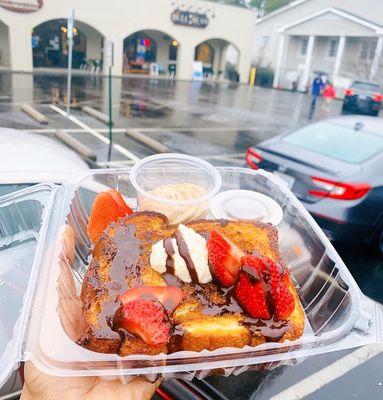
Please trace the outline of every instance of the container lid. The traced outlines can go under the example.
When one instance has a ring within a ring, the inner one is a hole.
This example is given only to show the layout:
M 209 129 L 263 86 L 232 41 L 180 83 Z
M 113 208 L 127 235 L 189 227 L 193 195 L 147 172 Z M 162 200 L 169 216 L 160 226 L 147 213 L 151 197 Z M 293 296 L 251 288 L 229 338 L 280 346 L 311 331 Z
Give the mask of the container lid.
M 273 224 L 277 225 L 283 220 L 283 213 L 282 209 L 277 202 L 270 197 L 258 192 L 256 192 L 249 190 L 230 190 L 217 194 L 210 202 L 210 211 L 214 218 L 221 219 L 251 219 Z
M 0 197 L 0 387 L 5 383 L 19 362 L 23 360 L 24 340 L 28 326 L 38 274 L 39 262 L 38 255 L 41 251 L 45 237 L 45 233 L 48 224 L 43 222 L 50 218 L 56 191 L 55 185 L 41 184 Z

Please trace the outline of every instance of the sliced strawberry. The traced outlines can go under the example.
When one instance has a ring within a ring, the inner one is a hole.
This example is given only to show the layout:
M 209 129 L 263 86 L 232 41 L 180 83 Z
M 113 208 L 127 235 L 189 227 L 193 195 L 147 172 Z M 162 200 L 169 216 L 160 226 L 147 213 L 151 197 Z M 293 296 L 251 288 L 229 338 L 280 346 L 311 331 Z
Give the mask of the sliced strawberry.
M 252 256 L 244 256 L 242 259 L 242 269 L 239 274 L 239 278 L 234 291 L 234 296 L 243 309 L 252 317 L 254 318 L 271 319 L 271 314 L 268 306 L 267 297 L 267 293 L 266 286 L 263 280 L 262 274 L 265 267 L 264 263 L 256 257 Z
M 209 265 L 215 278 L 219 281 L 222 286 L 229 286 L 233 285 L 237 277 L 240 266 L 241 259 L 245 254 L 233 243 L 215 230 L 213 230 L 207 243 Z
M 276 290 L 274 290 L 272 294 L 274 302 L 274 316 L 276 320 L 286 320 L 291 315 L 294 310 L 295 306 L 295 301 L 293 296 L 289 289 L 289 284 L 290 284 L 288 276 L 286 273 L 284 273 Z
M 113 189 L 106 192 L 99 193 L 95 198 L 89 219 L 89 223 L 87 229 L 91 242 L 96 243 L 104 230 L 111 222 L 116 221 L 121 217 L 122 217 L 133 212 L 126 204 L 120 193 Z
M 150 300 L 138 299 L 137 300 L 133 300 L 123 305 L 120 326 L 127 330 L 129 332 L 138 336 L 146 343 L 153 346 L 160 346 L 168 343 L 170 330 L 163 307 L 158 302 Z
M 119 297 L 123 305 L 137 299 L 156 300 L 163 305 L 163 306 L 170 315 L 178 305 L 183 299 L 183 293 L 182 289 L 176 287 L 168 286 L 142 286 L 127 290 L 124 294 L 123 292 Z
M 255 256 L 244 256 L 241 261 L 242 267 L 234 295 L 242 307 L 253 317 L 270 319 L 272 314 L 275 320 L 287 320 L 295 308 L 295 300 L 289 289 L 290 281 L 288 274 L 284 271 L 282 267 L 267 257 Z M 264 312 L 266 307 L 268 312 Z M 268 318 L 264 316 L 268 314 Z

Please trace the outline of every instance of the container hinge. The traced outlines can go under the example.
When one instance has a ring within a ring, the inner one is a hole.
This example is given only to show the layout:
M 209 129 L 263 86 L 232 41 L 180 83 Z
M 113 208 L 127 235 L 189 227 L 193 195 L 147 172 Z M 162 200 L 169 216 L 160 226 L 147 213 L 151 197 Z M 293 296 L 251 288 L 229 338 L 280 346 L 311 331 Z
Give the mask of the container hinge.
M 372 318 L 370 314 L 362 310 L 357 320 L 355 321 L 354 328 L 363 333 L 368 334 L 371 328 L 372 324 Z

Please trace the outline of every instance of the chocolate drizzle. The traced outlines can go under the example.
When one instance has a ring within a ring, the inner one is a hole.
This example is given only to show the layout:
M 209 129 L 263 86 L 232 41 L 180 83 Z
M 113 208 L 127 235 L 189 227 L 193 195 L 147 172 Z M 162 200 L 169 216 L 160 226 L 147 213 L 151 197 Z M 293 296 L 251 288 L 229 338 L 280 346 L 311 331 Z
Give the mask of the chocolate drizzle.
M 173 260 L 174 253 L 173 242 L 171 237 L 170 237 L 163 240 L 163 246 L 165 250 L 167 256 L 166 263 L 166 272 L 170 274 L 175 274 L 174 259 Z
M 275 321 L 274 319 L 266 320 L 254 318 L 247 317 L 240 323 L 248 328 L 253 333 L 259 333 L 263 335 L 268 341 L 276 341 L 280 340 L 285 333 L 289 331 L 290 327 L 290 322 L 285 320 Z
M 181 232 L 177 231 L 175 235 L 177 245 L 180 256 L 184 259 L 186 265 L 192 281 L 194 283 L 198 283 L 199 281 L 197 272 L 189 251 L 187 244 Z
M 98 318 L 102 334 L 106 337 L 111 337 L 115 339 L 118 332 L 114 332 L 115 326 L 115 316 L 118 312 L 120 305 L 118 298 L 120 294 L 127 290 L 127 286 L 125 278 L 128 272 L 139 280 L 139 272 L 137 267 L 140 254 L 139 241 L 135 236 L 136 229 L 134 225 L 120 226 L 116 232 L 114 238 L 114 243 L 116 250 L 113 260 L 110 265 L 109 274 L 109 281 L 106 285 L 108 291 L 109 299 L 102 304 L 101 311 Z

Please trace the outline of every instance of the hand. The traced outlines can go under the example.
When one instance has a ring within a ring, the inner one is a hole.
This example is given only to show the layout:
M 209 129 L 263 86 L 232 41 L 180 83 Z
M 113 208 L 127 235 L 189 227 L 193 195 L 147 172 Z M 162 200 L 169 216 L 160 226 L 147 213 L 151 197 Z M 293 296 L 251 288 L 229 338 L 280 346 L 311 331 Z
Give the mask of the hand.
M 137 377 L 125 385 L 119 380 L 110 381 L 97 377 L 57 377 L 44 374 L 34 366 L 32 362 L 27 362 L 24 369 L 25 383 L 20 400 L 54 400 L 58 399 L 67 400 L 146 400 L 151 399 L 160 382 L 151 383 L 143 378 Z M 60 276 L 58 282 L 59 303 L 57 309 L 63 327 L 68 336 L 75 341 L 77 337 L 78 323 L 81 318 L 81 302 L 76 292 L 75 284 L 71 270 L 75 255 L 75 240 L 73 231 L 68 225 L 61 233 L 59 260 Z
M 24 366 L 25 382 L 21 396 L 21 400 L 55 400 L 59 399 L 64 400 L 147 400 L 151 399 L 160 382 L 151 383 L 140 377 L 134 379 L 126 385 L 117 380 L 111 381 L 104 380 L 98 377 L 57 377 L 46 375 L 38 370 L 30 361 Z

